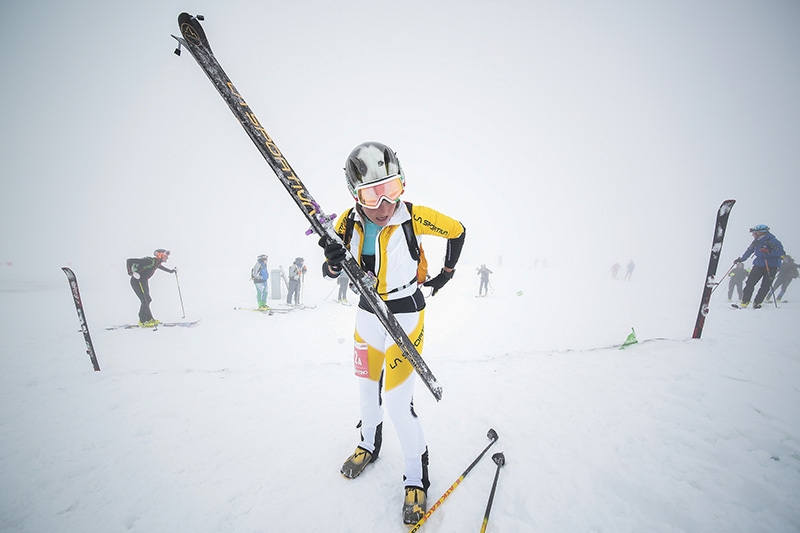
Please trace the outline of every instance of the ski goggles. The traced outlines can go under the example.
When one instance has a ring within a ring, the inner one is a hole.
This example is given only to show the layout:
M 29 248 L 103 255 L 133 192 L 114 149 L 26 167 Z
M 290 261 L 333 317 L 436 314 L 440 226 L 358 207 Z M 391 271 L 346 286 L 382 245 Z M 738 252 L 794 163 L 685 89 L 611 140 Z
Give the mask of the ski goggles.
M 355 191 L 356 200 L 361 205 L 368 208 L 377 208 L 382 200 L 385 199 L 391 203 L 397 202 L 404 191 L 403 177 L 399 174 L 395 174 L 376 182 L 358 187 Z
M 160 249 L 155 251 L 155 257 L 160 260 L 165 261 L 167 260 L 170 254 L 170 252 L 166 250 Z

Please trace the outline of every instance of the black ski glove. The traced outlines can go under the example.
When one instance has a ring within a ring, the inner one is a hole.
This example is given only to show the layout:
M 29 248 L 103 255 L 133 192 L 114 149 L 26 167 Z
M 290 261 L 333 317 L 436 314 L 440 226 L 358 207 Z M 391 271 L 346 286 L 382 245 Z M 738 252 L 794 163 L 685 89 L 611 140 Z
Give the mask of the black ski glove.
M 324 254 L 330 268 L 334 271 L 340 271 L 342 267 L 341 264 L 346 257 L 346 250 L 344 246 L 341 242 L 333 240 L 328 237 L 321 237 L 318 243 L 324 250 Z
M 433 289 L 431 296 L 435 296 L 440 289 L 448 282 L 452 279 L 454 274 L 455 270 L 448 272 L 442 269 L 440 273 L 435 277 L 423 283 L 423 286 L 428 287 L 432 287 Z

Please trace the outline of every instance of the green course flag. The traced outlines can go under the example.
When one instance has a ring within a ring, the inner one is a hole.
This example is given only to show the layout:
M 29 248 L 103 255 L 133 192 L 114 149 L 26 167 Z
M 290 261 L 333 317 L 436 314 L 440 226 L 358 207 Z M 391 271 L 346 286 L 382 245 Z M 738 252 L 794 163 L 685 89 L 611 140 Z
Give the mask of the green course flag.
M 638 342 L 635 332 L 634 328 L 632 326 L 631 330 L 631 332 L 627 337 L 623 344 L 621 345 L 620 349 L 623 349 L 633 344 L 637 344 Z

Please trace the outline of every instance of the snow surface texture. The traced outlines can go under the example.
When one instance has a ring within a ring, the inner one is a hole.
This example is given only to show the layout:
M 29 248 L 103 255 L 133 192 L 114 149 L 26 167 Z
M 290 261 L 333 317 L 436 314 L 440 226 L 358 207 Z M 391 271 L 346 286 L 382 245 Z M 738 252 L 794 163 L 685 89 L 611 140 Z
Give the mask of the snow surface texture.
M 429 440 L 432 503 L 452 484 L 488 442 L 486 431 L 493 427 L 501 438 L 423 527 L 426 532 L 478 531 L 496 468 L 491 453 L 505 453 L 488 531 L 631 532 L 787 532 L 800 530 L 800 338 L 796 330 L 800 304 L 791 302 L 758 310 L 730 310 L 723 286 L 714 295 L 702 340 L 690 340 L 704 273 L 698 272 L 696 290 L 676 291 L 636 270 L 632 281 L 611 280 L 609 273 L 570 275 L 556 268 L 503 268 L 491 264 L 493 293 L 478 299 L 473 265 L 461 265 L 455 279 L 428 303 L 424 357 L 445 389 L 439 403 L 418 383 L 415 405 Z M 309 275 L 303 299 L 317 308 L 270 316 L 233 310 L 256 302 L 254 288 L 245 279 L 193 277 L 187 264 L 180 279 L 188 319 L 203 319 L 195 328 L 105 331 L 104 326 L 135 320 L 138 304 L 123 275 L 99 281 L 76 271 L 101 370 L 92 372 L 67 282 L 60 272 L 36 284 L 7 278 L 0 283 L 0 495 L 0 531 L 395 532 L 407 530 L 401 523 L 402 463 L 395 432 L 387 420 L 382 457 L 355 481 L 342 478 L 338 469 L 357 443 L 357 398 L 351 358 L 354 309 L 324 300 L 335 284 Z M 174 277 L 159 271 L 152 281 L 154 315 L 166 321 L 181 318 Z M 640 344 L 618 350 L 633 326 Z M 309 272 L 317 272 L 318 258 L 311 258 Z

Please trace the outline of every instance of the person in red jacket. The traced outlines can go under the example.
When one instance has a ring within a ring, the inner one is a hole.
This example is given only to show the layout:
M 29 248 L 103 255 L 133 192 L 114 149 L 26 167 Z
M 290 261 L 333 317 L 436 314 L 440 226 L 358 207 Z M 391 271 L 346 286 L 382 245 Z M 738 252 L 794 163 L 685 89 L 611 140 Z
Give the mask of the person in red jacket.
M 153 275 L 157 269 L 170 273 L 175 273 L 178 268 L 170 269 L 163 266 L 163 263 L 169 259 L 170 251 L 163 249 L 156 249 L 153 257 L 137 258 L 129 258 L 127 261 L 127 272 L 130 277 L 130 283 L 133 290 L 140 302 L 139 317 L 139 325 L 142 327 L 155 327 L 160 321 L 154 319 L 150 307 L 152 300 L 149 293 L 149 280 Z

